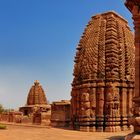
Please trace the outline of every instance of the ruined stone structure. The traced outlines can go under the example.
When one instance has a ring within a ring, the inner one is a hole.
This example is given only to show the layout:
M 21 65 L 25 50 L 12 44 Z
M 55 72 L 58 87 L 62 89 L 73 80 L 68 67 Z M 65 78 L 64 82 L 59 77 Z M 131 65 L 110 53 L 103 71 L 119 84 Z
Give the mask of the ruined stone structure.
M 24 106 L 19 108 L 19 111 L 23 112 L 24 117 L 23 117 L 22 121 L 24 122 L 28 122 L 28 123 L 32 122 L 37 124 L 41 124 L 44 123 L 48 124 L 49 119 L 50 121 L 51 110 L 51 106 L 47 103 L 47 99 L 45 95 L 45 93 L 42 87 L 39 82 L 39 81 L 36 80 L 30 90 L 27 98 L 27 104 Z M 45 121 L 46 119 L 46 123 Z
M 5 113 L 0 114 L 0 121 L 3 121 L 8 122 L 9 120 L 9 113 L 7 112 L 3 112 Z
M 135 73 L 134 64 L 134 41 L 133 36 L 128 25 L 127 21 L 113 11 L 101 14 L 92 17 L 87 26 L 84 32 L 78 45 L 75 59 L 74 72 L 74 80 L 73 78 L 71 97 L 72 95 L 71 104 L 71 113 L 72 125 L 74 129 L 78 129 L 82 131 L 102 131 L 113 132 L 128 129 L 128 119 L 132 114 L 132 99 L 134 92 L 134 77 Z
M 44 109 L 45 108 L 40 108 L 35 112 L 33 114 L 33 123 L 36 124 L 46 125 L 50 125 L 51 114 L 51 110 L 49 107 L 49 110 L 46 110 L 46 108 Z
M 1 114 L 0 115 L 0 121 L 6 122 L 10 122 L 21 123 L 22 118 L 23 116 L 22 112 L 16 111 L 11 111 L 9 112 L 5 112 Z
M 68 127 L 70 124 L 70 101 L 64 100 L 61 101 L 53 102 L 51 106 L 51 126 L 58 127 Z
M 21 123 L 22 117 L 23 116 L 22 112 L 16 111 L 12 111 L 8 113 L 10 114 L 8 115 L 9 117 L 8 123 L 9 122 Z

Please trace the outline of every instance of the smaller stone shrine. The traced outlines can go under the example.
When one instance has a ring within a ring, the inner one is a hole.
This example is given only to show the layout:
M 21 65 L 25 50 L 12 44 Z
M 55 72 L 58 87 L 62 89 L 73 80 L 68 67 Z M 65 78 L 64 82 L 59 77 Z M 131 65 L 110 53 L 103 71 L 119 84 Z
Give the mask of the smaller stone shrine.
M 51 108 L 51 126 L 58 127 L 68 127 L 70 124 L 70 101 L 66 100 L 60 100 L 62 101 L 57 101 L 52 103 Z
M 48 104 L 47 99 L 45 95 L 45 93 L 42 87 L 39 82 L 39 81 L 36 80 L 30 90 L 27 98 L 27 104 L 24 106 L 19 108 L 19 111 L 22 112 L 23 112 L 23 117 L 22 121 L 26 123 L 28 122 L 29 123 L 31 122 L 37 124 L 48 124 L 48 123 L 50 120 L 51 110 L 51 106 Z

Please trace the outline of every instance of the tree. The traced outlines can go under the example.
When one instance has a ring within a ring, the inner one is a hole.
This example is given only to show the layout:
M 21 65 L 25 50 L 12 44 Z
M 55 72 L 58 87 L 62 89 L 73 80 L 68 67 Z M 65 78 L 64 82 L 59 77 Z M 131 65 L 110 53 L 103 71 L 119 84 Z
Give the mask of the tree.
M 2 105 L 0 103 L 0 115 L 3 111 L 4 113 L 4 109 Z

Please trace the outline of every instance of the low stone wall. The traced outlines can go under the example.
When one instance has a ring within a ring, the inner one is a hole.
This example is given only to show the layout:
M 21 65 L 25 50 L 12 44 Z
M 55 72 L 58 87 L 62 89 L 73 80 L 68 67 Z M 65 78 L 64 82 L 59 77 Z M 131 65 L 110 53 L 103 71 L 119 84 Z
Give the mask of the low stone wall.
M 4 114 L 0 114 L 0 121 L 9 121 L 9 114 L 7 113 L 2 113 Z
M 9 113 L 4 113 L 0 114 L 0 121 L 9 122 L 21 123 L 22 117 L 23 116 L 21 112 L 7 112 Z

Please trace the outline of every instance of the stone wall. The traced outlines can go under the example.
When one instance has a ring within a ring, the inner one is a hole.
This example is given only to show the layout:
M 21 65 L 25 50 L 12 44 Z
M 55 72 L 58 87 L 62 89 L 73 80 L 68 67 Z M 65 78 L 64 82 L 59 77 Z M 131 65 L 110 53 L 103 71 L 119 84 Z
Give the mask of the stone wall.
M 68 127 L 70 124 L 70 101 L 66 101 L 62 100 L 63 101 L 54 102 L 52 103 L 51 108 L 51 125 L 55 127 Z
M 21 123 L 22 122 L 22 118 L 23 116 L 22 112 L 11 111 L 13 112 L 4 113 L 0 114 L 0 121 L 9 122 Z

